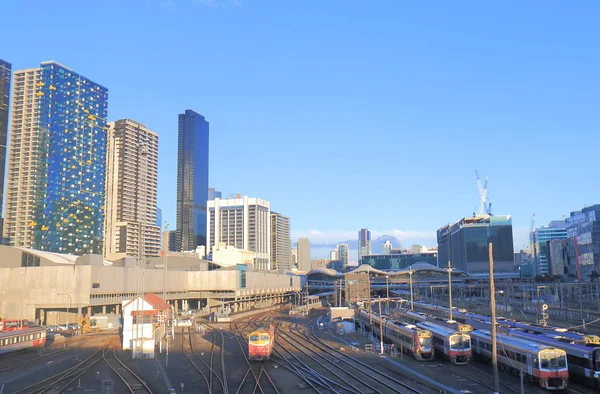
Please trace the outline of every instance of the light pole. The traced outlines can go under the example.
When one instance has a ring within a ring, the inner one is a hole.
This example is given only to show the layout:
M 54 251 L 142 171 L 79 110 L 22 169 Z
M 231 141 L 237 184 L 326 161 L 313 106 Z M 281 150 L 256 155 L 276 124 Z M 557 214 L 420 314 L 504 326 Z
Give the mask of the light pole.
M 386 275 L 386 308 L 388 316 L 390 314 L 389 303 L 389 280 L 388 282 L 389 275 Z
M 452 272 L 455 268 L 451 266 L 451 262 L 449 260 L 448 262 L 448 266 L 446 269 L 448 272 L 449 295 L 449 300 L 450 320 L 453 320 L 452 291 L 452 281 L 451 276 Z
M 69 304 L 67 312 L 66 321 L 66 329 L 69 329 L 69 310 L 71 309 L 72 301 L 72 297 L 70 294 L 66 293 L 57 293 L 57 295 L 69 296 Z
M 381 311 L 381 300 L 379 295 L 378 298 L 379 309 L 380 329 L 380 355 L 384 356 L 384 348 L 383 329 L 383 317 Z
M 492 243 L 490 241 L 489 246 L 489 264 L 490 286 L 491 329 L 492 351 L 493 376 L 494 390 L 494 394 L 499 394 L 499 377 L 498 373 L 497 350 L 497 342 L 496 333 L 497 329 L 496 324 L 496 314 L 495 291 L 494 274 L 493 247 Z
M 412 270 L 412 266 L 413 265 L 409 266 L 409 271 L 408 269 L 409 277 L 410 295 L 411 312 L 412 311 L 414 311 L 413 293 L 412 276 L 413 272 Z

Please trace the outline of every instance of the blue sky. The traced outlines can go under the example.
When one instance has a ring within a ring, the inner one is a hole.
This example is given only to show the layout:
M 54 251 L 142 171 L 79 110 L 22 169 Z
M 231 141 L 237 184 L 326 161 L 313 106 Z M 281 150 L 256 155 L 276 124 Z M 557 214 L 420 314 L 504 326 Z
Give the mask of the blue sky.
M 58 2 L 12 1 L 2 5 L 3 35 L 0 45 L 0 57 L 12 62 L 14 69 L 34 67 L 44 60 L 56 60 L 109 88 L 109 119 L 132 118 L 145 124 L 160 134 L 159 204 L 165 219 L 175 226 L 177 130 L 177 114 L 189 108 L 203 114 L 211 122 L 210 184 L 225 194 L 240 193 L 270 200 L 273 209 L 291 216 L 294 236 L 308 235 L 314 244 L 354 238 L 361 227 L 398 236 L 407 247 L 415 241 L 435 245 L 435 229 L 472 213 L 479 202 L 474 170 L 489 178 L 489 195 L 495 214 L 512 214 L 517 248 L 525 245 L 531 216 L 535 211 L 539 225 L 600 201 L 597 163 L 600 90 L 599 15 L 600 3 L 593 1 L 566 2 L 556 1 L 503 2 L 495 5 L 477 1 L 394 1 L 112 0 L 89 2 L 66 0 Z

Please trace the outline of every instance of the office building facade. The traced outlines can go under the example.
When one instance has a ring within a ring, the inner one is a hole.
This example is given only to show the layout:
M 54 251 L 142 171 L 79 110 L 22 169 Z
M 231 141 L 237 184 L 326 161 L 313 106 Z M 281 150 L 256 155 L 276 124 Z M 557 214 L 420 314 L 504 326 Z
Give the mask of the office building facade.
M 269 202 L 258 198 L 250 198 L 246 196 L 239 198 L 208 200 L 208 218 L 206 231 L 207 237 L 207 253 L 211 254 L 214 247 L 222 243 L 240 249 L 255 252 L 256 256 L 254 265 L 257 270 L 270 270 L 270 256 L 271 228 L 270 224 L 271 214 Z
M 160 251 L 161 228 L 157 223 L 158 142 L 158 134 L 150 130 L 142 124 L 129 119 L 124 119 L 108 123 L 106 178 L 106 202 L 104 226 L 104 257 L 112 261 L 127 257 L 138 257 L 146 258 L 158 256 Z
M 555 240 L 563 240 L 567 238 L 567 230 L 565 221 L 552 221 L 548 226 L 535 229 L 534 234 L 534 241 L 536 268 L 536 274 L 543 276 L 549 275 L 550 271 L 548 261 L 548 256 L 549 242 Z
M 270 246 L 271 250 L 270 257 L 271 261 L 270 268 L 272 270 L 288 270 L 292 267 L 291 254 L 291 233 L 290 218 L 275 212 L 271 212 L 270 217 L 270 222 L 271 230 L 270 234 L 271 238 Z
M 579 271 L 583 281 L 590 281 L 592 272 L 600 275 L 600 203 L 577 211 L 571 212 L 569 217 L 566 218 L 567 234 L 567 238 L 572 239 L 576 239 L 576 243 L 571 241 L 568 251 L 569 257 L 569 275 L 573 276 L 577 276 L 577 259 L 579 262 Z
M 494 271 L 499 277 L 515 277 L 519 275 L 515 271 L 512 225 L 511 216 L 492 216 L 483 214 L 464 218 L 453 224 L 442 227 L 437 231 L 439 268 L 446 267 L 449 260 L 452 266 L 468 273 L 474 277 L 489 277 L 489 243 L 493 243 Z
M 297 269 L 298 267 L 298 255 L 297 250 L 296 248 L 292 248 L 291 251 L 291 268 L 293 269 Z
M 308 238 L 299 238 L 297 244 L 297 252 L 298 270 L 307 272 L 311 270 L 310 247 L 310 242 Z
M 3 231 L 3 221 L 4 217 L 1 211 L 3 206 L 4 196 L 4 181 L 7 151 L 9 104 L 10 97 L 11 71 L 12 67 L 10 63 L 0 59 L 0 244 L 2 243 Z
M 365 255 L 371 255 L 371 232 L 367 229 L 361 229 L 358 233 L 358 259 Z
M 203 116 L 191 110 L 187 110 L 178 117 L 178 156 L 177 179 L 177 209 L 176 242 L 178 251 L 188 251 L 195 250 L 197 246 L 207 246 L 206 242 L 209 163 L 209 124 Z
M 4 233 L 9 245 L 28 247 L 47 251 L 73 254 L 102 253 L 106 151 L 106 122 L 108 98 L 108 89 L 54 61 L 42 62 L 39 68 L 15 71 L 12 90 L 11 143 L 9 151 L 6 202 L 6 221 Z
M 337 256 L 339 257 L 336 259 L 342 262 L 343 269 L 348 266 L 349 262 L 349 245 L 347 244 L 338 244 L 337 247 Z
M 397 270 L 407 269 L 410 266 L 417 263 L 424 262 L 437 267 L 437 259 L 438 255 L 437 252 L 411 253 L 404 253 L 393 251 L 390 252 L 386 253 L 362 256 L 361 260 L 359 261 L 359 265 L 364 264 L 370 265 L 374 268 L 382 270 L 388 270 L 392 269 Z

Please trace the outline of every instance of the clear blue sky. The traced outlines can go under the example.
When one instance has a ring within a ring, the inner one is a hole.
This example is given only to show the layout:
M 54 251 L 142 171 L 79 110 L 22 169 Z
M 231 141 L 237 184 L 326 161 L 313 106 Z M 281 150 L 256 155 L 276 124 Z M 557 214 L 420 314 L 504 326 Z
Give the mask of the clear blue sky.
M 600 200 L 598 168 L 600 81 L 599 1 L 515 1 L 494 5 L 479 1 L 399 1 L 111 0 L 90 2 L 68 1 L 4 1 L 2 7 L 2 34 L 0 57 L 12 62 L 14 69 L 34 67 L 44 60 L 56 60 L 109 88 L 109 119 L 132 118 L 145 124 L 160 134 L 159 204 L 166 220 L 175 226 L 177 130 L 177 114 L 189 108 L 206 116 L 211 125 L 210 185 L 227 194 L 237 192 L 270 200 L 273 208 L 292 217 L 294 235 L 310 234 L 314 243 L 347 239 L 365 226 L 379 233 L 396 231 L 407 245 L 414 241 L 434 244 L 433 232 L 443 224 L 471 214 L 479 202 L 474 170 L 489 178 L 490 197 L 495 214 L 512 214 L 517 247 L 524 245 L 532 212 L 540 225 Z

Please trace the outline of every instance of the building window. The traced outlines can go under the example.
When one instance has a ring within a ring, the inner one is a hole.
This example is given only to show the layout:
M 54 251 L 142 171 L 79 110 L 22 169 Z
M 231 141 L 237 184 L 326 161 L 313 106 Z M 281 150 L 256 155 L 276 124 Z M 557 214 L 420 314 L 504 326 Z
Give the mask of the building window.
M 35 267 L 40 266 L 40 258 L 37 256 L 24 252 L 23 252 L 21 256 L 21 267 Z
M 239 271 L 240 273 L 240 288 L 246 288 L 246 271 Z

